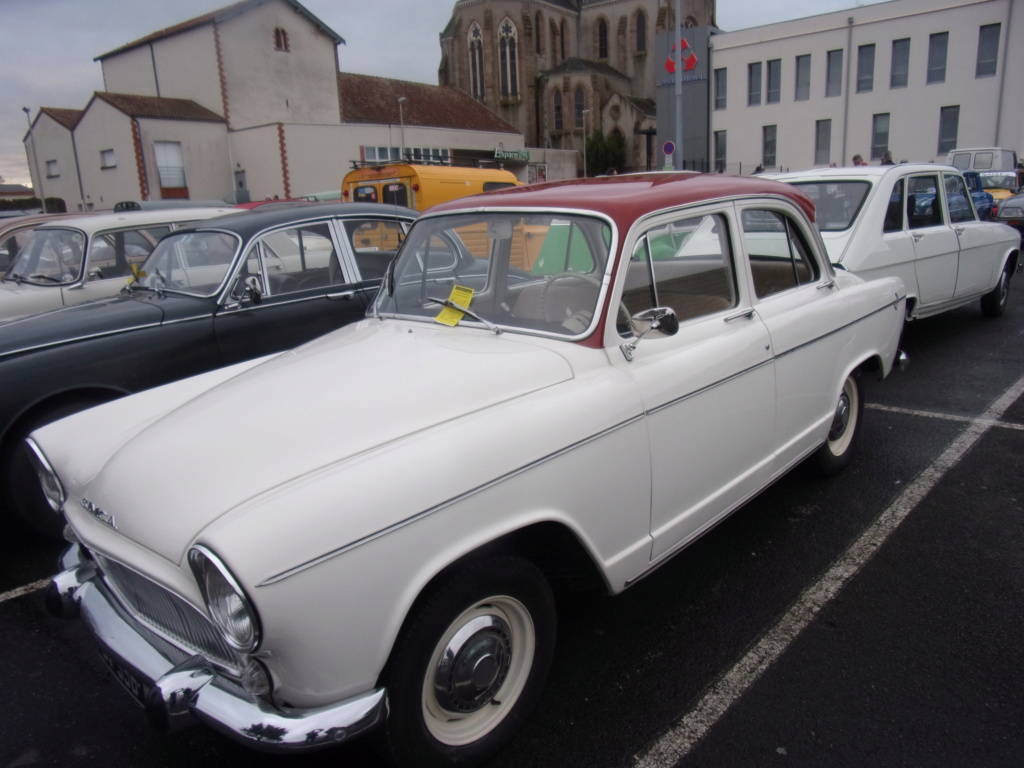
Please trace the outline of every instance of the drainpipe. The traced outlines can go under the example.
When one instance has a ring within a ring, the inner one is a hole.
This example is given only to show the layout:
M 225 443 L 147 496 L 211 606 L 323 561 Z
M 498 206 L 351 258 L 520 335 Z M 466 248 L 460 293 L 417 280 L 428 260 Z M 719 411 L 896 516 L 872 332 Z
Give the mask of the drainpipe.
M 1001 116 L 1005 84 L 1006 68 L 1008 56 L 1009 42 L 1011 40 L 1012 18 L 1014 4 L 1013 0 L 1008 0 L 1008 9 L 1006 27 L 1006 42 L 1003 46 L 1001 71 L 996 115 L 995 119 L 996 131 L 994 146 L 1000 147 Z
M 844 98 L 842 151 L 841 159 L 838 165 L 845 165 L 847 156 L 847 143 L 848 129 L 849 107 L 852 73 L 852 31 L 855 18 L 851 16 L 847 18 L 848 30 L 846 57 L 847 77 Z

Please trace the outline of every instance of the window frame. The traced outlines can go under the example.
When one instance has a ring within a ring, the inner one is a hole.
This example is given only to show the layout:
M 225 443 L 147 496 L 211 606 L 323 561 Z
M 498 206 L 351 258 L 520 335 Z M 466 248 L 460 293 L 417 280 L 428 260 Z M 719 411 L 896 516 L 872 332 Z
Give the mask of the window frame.
M 890 71 L 890 89 L 903 88 L 907 87 L 909 83 L 909 74 L 911 39 L 908 37 L 892 40 L 892 53 Z
M 946 78 L 946 69 L 948 57 L 948 49 L 949 33 L 945 32 L 933 33 L 929 37 L 929 45 L 926 84 L 944 83 Z
M 794 101 L 806 101 L 810 99 L 811 74 L 811 54 L 803 54 L 795 57 L 795 74 Z
M 748 64 L 748 81 L 747 106 L 760 106 L 762 102 L 762 62 L 753 62 Z

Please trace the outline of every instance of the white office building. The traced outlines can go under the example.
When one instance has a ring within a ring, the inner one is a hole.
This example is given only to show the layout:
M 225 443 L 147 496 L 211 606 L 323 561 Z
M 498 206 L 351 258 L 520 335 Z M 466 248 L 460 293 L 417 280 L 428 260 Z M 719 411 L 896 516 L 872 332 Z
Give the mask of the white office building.
M 1024 8 L 1016 8 L 1017 0 L 893 0 L 882 3 L 712 36 L 710 98 L 713 167 L 729 173 L 752 173 L 759 165 L 766 170 L 796 170 L 833 165 L 849 165 L 856 154 L 876 164 L 887 150 L 896 162 L 945 162 L 948 150 L 960 147 L 1006 147 L 1024 156 Z

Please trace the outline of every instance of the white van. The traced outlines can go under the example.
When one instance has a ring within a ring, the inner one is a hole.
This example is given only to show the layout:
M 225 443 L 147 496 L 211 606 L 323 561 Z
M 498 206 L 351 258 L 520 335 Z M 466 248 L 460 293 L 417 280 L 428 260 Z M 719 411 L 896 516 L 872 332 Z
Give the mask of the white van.
M 988 147 L 990 148 L 974 148 L 956 149 L 949 152 L 947 158 L 947 163 L 963 171 L 969 170 L 986 171 L 1016 171 L 1018 164 L 1017 152 L 1008 149 Z

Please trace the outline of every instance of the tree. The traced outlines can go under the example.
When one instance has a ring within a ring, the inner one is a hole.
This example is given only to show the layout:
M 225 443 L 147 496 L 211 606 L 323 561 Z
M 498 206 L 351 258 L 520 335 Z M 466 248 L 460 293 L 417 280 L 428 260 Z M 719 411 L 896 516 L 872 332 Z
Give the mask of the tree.
M 587 168 L 591 175 L 600 175 L 613 171 L 617 172 L 624 170 L 626 162 L 626 147 L 624 137 L 618 132 L 613 132 L 610 136 L 606 136 L 599 129 L 595 129 L 587 136 L 586 156 Z

